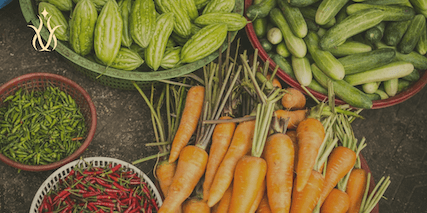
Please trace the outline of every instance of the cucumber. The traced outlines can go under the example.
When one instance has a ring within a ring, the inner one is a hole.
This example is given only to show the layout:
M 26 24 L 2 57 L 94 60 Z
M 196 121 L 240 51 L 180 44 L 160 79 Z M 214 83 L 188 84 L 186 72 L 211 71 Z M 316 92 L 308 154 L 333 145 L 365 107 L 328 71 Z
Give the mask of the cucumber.
M 373 69 L 377 67 L 385 65 L 389 63 L 394 59 L 396 55 L 396 50 L 388 48 L 382 48 L 384 49 L 379 49 L 368 52 L 349 55 L 338 59 L 343 66 L 345 70 L 346 75 L 358 73 Z
M 417 14 L 411 22 L 406 32 L 403 36 L 401 41 L 400 42 L 397 47 L 400 52 L 406 54 L 407 54 L 413 51 L 421 35 L 421 29 L 425 28 L 426 22 L 426 18 L 421 14 Z
M 296 7 L 306 7 L 315 3 L 319 1 L 320 0 L 287 0 L 290 5 Z
M 401 21 L 393 22 L 389 22 L 386 26 L 384 33 L 384 42 L 388 45 L 394 46 L 398 44 L 402 38 L 411 22 L 411 20 L 406 20 L 408 21 Z
M 337 14 L 344 6 L 348 1 L 349 0 L 323 0 L 319 6 L 316 13 L 315 20 L 319 25 L 324 25 L 334 18 Z
M 411 82 L 403 79 L 399 79 L 398 82 L 398 92 L 400 92 L 408 88 L 411 84 Z
M 311 68 L 313 75 L 317 82 L 325 88 L 327 88 L 328 82 L 331 81 L 333 86 L 334 91 L 337 97 L 338 97 L 350 105 L 357 108 L 364 108 L 368 109 L 372 108 L 372 100 L 364 93 L 355 87 L 352 86 L 343 80 L 338 80 L 336 81 L 331 79 L 320 70 L 316 64 L 312 64 Z
M 425 0 L 410 0 L 410 1 L 414 7 L 415 7 L 421 10 L 427 10 L 427 1 Z
M 384 13 L 384 21 L 402 21 L 411 20 L 415 15 L 415 10 L 412 8 L 408 6 L 396 5 L 374 5 L 370 4 L 356 3 L 357 4 L 352 4 L 347 7 L 347 14 L 351 15 L 357 12 L 368 9 L 379 9 L 383 11 Z
M 303 39 L 298 37 L 294 35 L 289 26 L 281 11 L 277 8 L 273 8 L 270 12 L 270 18 L 271 18 L 273 22 L 281 31 L 285 42 L 288 49 L 291 53 L 293 55 L 297 57 L 303 57 L 305 56 L 307 52 L 307 48 L 305 43 Z
M 305 19 L 307 26 L 308 30 L 314 31 L 318 31 L 319 29 L 319 24 L 318 26 L 316 22 L 315 24 L 315 21 L 311 19 L 305 18 Z
M 311 67 L 308 58 L 304 57 L 302 58 L 297 58 L 299 57 L 292 56 L 291 60 L 292 64 L 293 71 L 296 78 L 299 83 L 304 86 L 308 86 L 311 83 L 312 77 Z
M 365 93 L 370 94 L 374 93 L 378 88 L 380 84 L 380 82 L 370 82 L 372 83 L 367 83 L 362 85 L 362 88 Z
M 317 34 L 313 32 L 309 32 L 307 36 L 304 39 L 306 43 L 309 52 L 315 62 L 320 69 L 327 75 L 331 78 L 335 80 L 340 80 L 344 78 L 345 72 L 343 65 L 328 51 L 325 51 L 318 48 L 318 44 L 319 38 Z
M 272 8 L 273 8 L 277 5 L 276 0 L 263 0 L 261 3 L 252 5 L 247 8 L 246 12 L 246 16 L 252 21 L 256 20 L 258 18 L 262 18 L 267 17 Z
M 399 52 L 396 53 L 396 58 L 397 60 L 409 62 L 413 64 L 415 68 L 415 69 L 422 70 L 426 70 L 427 68 L 427 58 L 424 56 L 414 51 L 410 52 L 412 53 L 407 54 L 403 54 Z
M 408 6 L 412 4 L 409 1 L 409 0 L 367 0 L 362 2 L 366 4 L 381 5 L 399 5 Z
M 266 52 L 270 52 L 273 48 L 273 45 L 267 38 L 263 38 L 259 40 L 260 43 L 263 48 Z
M 407 62 L 400 61 L 396 61 L 370 70 L 358 73 L 344 76 L 344 80 L 353 86 L 371 82 L 386 81 L 395 78 L 400 78 L 405 76 L 409 74 L 413 71 L 414 67 L 411 63 Z
M 267 33 L 267 39 L 271 44 L 276 45 L 280 43 L 283 39 L 283 36 L 280 29 L 276 27 L 272 27 Z
M 418 70 L 415 69 L 408 75 L 401 78 L 408 81 L 417 81 L 420 77 L 420 72 L 419 74 Z
M 372 49 L 372 47 L 368 45 L 361 42 L 355 41 L 347 41 L 342 44 L 338 46 L 335 48 L 328 49 L 328 51 L 332 53 L 333 55 L 337 57 L 341 57 L 345 56 L 359 53 L 370 52 Z
M 382 10 L 376 9 L 367 9 L 354 14 L 350 15 L 340 23 L 335 25 L 327 31 L 325 35 L 321 39 L 319 44 L 321 49 L 325 50 L 333 48 L 345 42 L 345 40 L 378 24 L 383 20 L 384 14 Z M 347 8 L 351 6 L 350 4 Z
M 313 78 L 311 81 L 311 82 L 307 87 L 317 92 L 327 95 L 328 93 L 328 92 L 323 86 L 319 84 L 317 80 Z
M 285 58 L 289 57 L 290 55 L 291 57 L 291 54 L 287 48 L 286 45 L 284 41 L 280 42 L 280 43 L 276 45 L 276 53 L 284 57 Z
M 379 89 L 375 91 L 375 94 L 379 95 L 381 100 L 388 99 L 389 97 L 387 93 L 381 88 L 379 88 Z
M 341 7 L 341 9 L 337 14 L 335 17 L 336 19 L 336 23 L 338 23 L 345 19 L 347 16 L 348 18 L 348 15 L 346 11 L 346 7 L 350 4 L 345 5 L 342 9 Z
M 385 92 L 386 92 L 389 97 L 395 96 L 397 92 L 398 88 L 398 78 L 394 78 L 396 79 L 391 79 L 383 82 Z
M 416 45 L 416 50 L 419 54 L 424 55 L 427 53 L 427 32 L 426 25 L 423 25 L 422 29 L 421 30 L 421 34 L 418 43 Z
M 318 32 L 317 30 L 317 34 L 319 37 L 323 37 L 323 36 L 326 32 L 327 30 L 323 28 L 319 28 Z
M 293 71 L 292 67 L 288 61 L 282 56 L 277 54 L 273 54 L 272 53 L 271 58 L 279 67 L 281 69 L 292 78 L 295 79 L 297 79 L 296 78 Z
M 312 6 L 308 7 L 305 7 L 299 8 L 301 13 L 302 14 L 304 18 L 313 20 L 314 22 L 315 20 L 316 15 L 317 11 L 317 8 Z M 336 22 L 335 16 L 327 23 L 322 26 L 322 27 L 329 28 L 335 24 Z M 317 24 L 316 21 L 315 23 Z
M 255 33 L 258 38 L 262 38 L 266 36 L 267 32 L 267 22 L 268 22 L 267 18 L 258 18 L 252 22 Z
M 294 34 L 295 35 L 300 38 L 304 38 L 307 34 L 308 28 L 303 16 L 299 8 L 290 6 L 288 2 L 284 0 L 279 0 L 278 2 L 278 6 L 283 13 L 283 14 L 291 29 Z
M 381 98 L 378 94 L 374 93 L 370 94 L 366 94 L 366 95 L 369 99 L 373 101 L 378 100 L 382 99 Z
M 369 29 L 365 32 L 365 36 L 366 40 L 367 40 L 372 43 L 375 43 L 381 40 L 382 39 L 385 27 L 385 22 L 382 22 L 377 25 Z

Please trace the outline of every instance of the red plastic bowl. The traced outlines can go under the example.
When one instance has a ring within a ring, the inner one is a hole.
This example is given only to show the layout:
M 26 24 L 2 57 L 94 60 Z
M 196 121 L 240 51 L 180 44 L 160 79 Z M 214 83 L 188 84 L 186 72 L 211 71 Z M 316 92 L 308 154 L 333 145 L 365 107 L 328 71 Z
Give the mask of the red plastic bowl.
M 424 72 L 420 79 L 405 90 L 390 98 L 382 100 L 373 101 L 372 109 L 376 109 L 383 108 L 395 105 L 404 101 L 415 95 L 417 93 L 426 85 L 427 81 L 427 72 Z M 254 49 L 258 49 L 258 54 L 263 62 L 269 60 L 269 68 L 274 71 L 276 64 L 268 55 L 261 45 L 255 33 L 252 23 L 248 23 L 245 28 L 246 33 L 250 42 Z M 290 86 L 298 89 L 305 93 L 300 84 L 296 80 L 292 78 L 281 69 L 279 68 L 277 72 L 277 76 Z M 319 101 L 327 100 L 327 95 L 317 92 L 311 89 L 307 88 Z M 252 4 L 252 0 L 245 0 L 245 11 Z M 336 105 L 341 105 L 346 103 L 337 97 L 335 100 Z
M 84 117 L 88 131 L 86 138 L 82 145 L 72 154 L 59 161 L 45 165 L 27 165 L 12 160 L 1 154 L 0 155 L 0 160 L 9 165 L 16 168 L 28 171 L 45 171 L 58 168 L 70 162 L 80 156 L 89 145 L 93 138 L 96 130 L 97 120 L 95 107 L 89 95 L 81 86 L 69 79 L 59 75 L 47 73 L 31 73 L 17 77 L 4 84 L 0 88 L 0 107 L 4 99 L 13 94 L 20 88 L 43 90 L 48 83 L 53 86 L 57 87 L 71 96 L 75 101 Z

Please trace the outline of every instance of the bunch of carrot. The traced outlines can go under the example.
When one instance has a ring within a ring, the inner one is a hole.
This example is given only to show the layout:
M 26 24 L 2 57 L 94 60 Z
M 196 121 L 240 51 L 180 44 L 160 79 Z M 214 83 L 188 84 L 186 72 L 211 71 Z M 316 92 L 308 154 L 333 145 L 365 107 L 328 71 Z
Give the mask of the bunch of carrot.
M 379 201 L 390 183 L 389 178 L 381 180 L 372 192 L 368 193 L 370 176 L 360 166 L 359 153 L 365 146 L 364 139 L 359 143 L 355 138 L 350 124 L 359 114 L 346 106 L 335 106 L 331 104 L 320 103 L 311 109 L 307 108 L 304 94 L 293 88 L 282 89 L 280 83 L 273 84 L 276 70 L 267 77 L 268 64 L 258 73 L 259 65 L 255 59 L 251 67 L 248 63 L 246 53 L 240 55 L 240 59 L 230 57 L 227 51 L 226 62 L 217 64 L 213 63 L 204 67 L 204 80 L 198 85 L 191 86 L 187 93 L 180 118 L 176 122 L 176 132 L 169 134 L 169 138 L 162 141 L 170 141 L 170 146 L 164 152 L 168 159 L 156 166 L 161 167 L 165 164 L 177 164 L 163 179 L 158 172 L 157 177 L 165 199 L 158 212 L 218 212 L 251 212 L 305 212 L 309 213 L 316 212 L 359 212 L 368 213 Z M 329 100 L 333 100 L 333 92 L 331 88 Z M 240 114 L 232 110 L 240 109 Z M 235 66 L 239 60 L 241 65 Z

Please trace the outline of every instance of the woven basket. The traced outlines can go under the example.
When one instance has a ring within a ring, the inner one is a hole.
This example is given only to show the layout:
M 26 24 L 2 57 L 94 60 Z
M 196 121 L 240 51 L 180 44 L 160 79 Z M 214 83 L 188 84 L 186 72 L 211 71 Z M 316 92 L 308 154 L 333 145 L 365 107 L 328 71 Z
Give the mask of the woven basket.
M 3 100 L 9 96 L 14 94 L 20 88 L 28 90 L 43 90 L 48 86 L 54 86 L 58 88 L 71 96 L 79 107 L 81 112 L 85 119 L 85 123 L 87 128 L 87 135 L 85 140 L 79 148 L 72 154 L 59 161 L 45 165 L 26 165 L 12 160 L 1 154 L 0 155 L 0 160 L 13 167 L 28 171 L 43 171 L 55 169 L 75 159 L 82 154 L 89 145 L 93 138 L 95 133 L 97 121 L 95 106 L 87 92 L 75 82 L 69 79 L 59 75 L 47 73 L 32 73 L 20 76 L 13 79 L 4 84 L 0 88 L 0 107 L 3 106 Z
M 152 81 L 155 81 L 176 78 L 195 71 L 216 59 L 219 55 L 219 51 L 216 51 L 210 55 L 193 63 L 186 64 L 180 67 L 172 69 L 155 71 L 150 70 L 147 66 L 142 66 L 135 71 L 127 71 L 111 68 L 106 69 L 106 66 L 98 64 L 79 55 L 71 50 L 67 42 L 58 41 L 55 51 L 62 55 L 68 64 L 89 78 L 104 85 L 114 88 L 129 90 L 134 90 L 135 88 L 132 82 L 133 80 L 137 85 L 143 89 L 150 89 Z M 27 23 L 30 23 L 36 27 L 40 24 L 37 15 L 37 8 L 34 0 L 19 0 L 23 15 Z M 234 11 L 236 13 L 243 14 L 244 6 L 244 0 L 236 0 L 236 3 Z M 41 35 L 46 41 L 49 36 L 48 31 L 43 27 Z M 228 33 L 233 41 L 237 33 L 237 31 Z M 224 51 L 227 49 L 227 41 L 226 40 L 220 50 Z
M 121 164 L 121 168 L 123 168 L 127 171 L 131 171 L 137 174 L 142 180 L 146 182 L 151 193 L 156 202 L 159 207 L 162 205 L 162 200 L 159 193 L 157 189 L 153 183 L 148 176 L 139 169 L 131 164 L 124 161 L 112 158 L 104 157 L 92 157 L 88 158 L 84 158 L 83 160 L 76 160 L 65 165 L 60 168 L 50 175 L 43 183 L 38 190 L 33 199 L 30 209 L 30 213 L 38 213 L 38 208 L 42 202 L 45 195 L 51 190 L 56 189 L 59 180 L 65 178 L 71 171 L 75 166 L 83 166 L 80 168 L 86 168 L 87 164 L 84 163 L 85 161 L 94 167 L 103 167 L 108 166 L 111 162 L 112 166 Z

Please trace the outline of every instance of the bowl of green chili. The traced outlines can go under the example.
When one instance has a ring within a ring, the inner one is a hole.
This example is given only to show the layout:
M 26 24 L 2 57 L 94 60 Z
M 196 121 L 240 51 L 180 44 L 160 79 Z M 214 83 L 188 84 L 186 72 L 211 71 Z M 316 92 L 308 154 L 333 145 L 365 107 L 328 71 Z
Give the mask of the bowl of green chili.
M 13 167 L 28 171 L 45 171 L 58 168 L 79 157 L 86 149 L 94 137 L 97 121 L 95 107 L 89 95 L 83 88 L 73 81 L 63 76 L 49 73 L 29 73 L 15 78 L 0 86 L 0 160 Z

